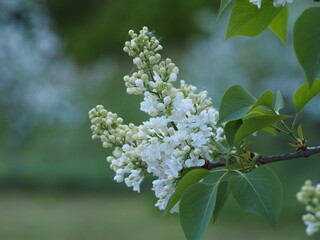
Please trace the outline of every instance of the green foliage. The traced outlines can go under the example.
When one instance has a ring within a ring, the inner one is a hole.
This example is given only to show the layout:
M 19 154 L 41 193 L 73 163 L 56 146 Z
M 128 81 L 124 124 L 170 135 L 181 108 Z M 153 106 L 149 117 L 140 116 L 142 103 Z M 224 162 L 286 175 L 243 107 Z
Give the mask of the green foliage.
M 251 118 L 259 116 L 268 115 L 275 115 L 275 113 L 271 110 L 265 109 L 267 108 L 260 106 L 258 106 L 254 108 L 247 113 L 242 119 L 244 121 L 245 121 Z
M 318 80 L 315 80 L 312 86 L 307 82 L 303 84 L 298 88 L 293 97 L 293 102 L 298 112 L 300 112 L 307 103 L 318 94 L 320 93 L 320 79 L 316 79 Z
M 274 109 L 277 113 L 278 112 L 285 107 L 285 103 L 280 91 L 278 90 L 276 93 L 276 99 L 274 105 Z
M 197 183 L 187 187 L 182 196 L 180 203 L 180 223 L 188 240 L 201 240 L 211 218 L 214 223 L 218 215 L 226 202 L 228 198 L 230 189 L 234 197 L 239 204 L 245 211 L 263 216 L 273 225 L 276 225 L 280 213 L 282 201 L 282 189 L 280 181 L 272 170 L 264 166 L 258 168 L 253 171 L 246 174 L 238 171 L 233 171 L 223 174 L 218 180 L 208 181 L 204 183 Z M 199 181 L 199 177 L 194 170 L 194 174 Z M 188 181 L 191 180 L 192 175 L 188 175 Z M 235 176 L 230 173 L 234 172 L 239 174 Z
M 249 112 L 248 114 L 243 117 L 243 121 L 245 121 L 251 118 L 259 116 L 270 115 L 274 115 L 276 114 L 272 111 L 260 106 L 258 106 Z M 275 126 L 274 125 L 270 125 L 270 126 L 265 127 L 260 130 L 270 133 L 274 135 L 276 134 Z
M 296 55 L 300 63 L 304 70 L 307 77 L 307 81 L 311 84 L 315 81 L 315 79 L 320 77 L 320 36 L 319 32 L 320 26 L 320 7 L 314 7 L 306 10 L 302 14 L 297 20 L 294 27 L 294 32 L 293 36 L 294 42 L 294 47 Z
M 171 197 L 164 214 L 167 214 L 175 205 L 181 198 L 184 192 L 187 188 L 193 184 L 197 183 L 200 180 L 206 176 L 211 173 L 211 172 L 205 169 L 200 169 L 202 168 L 198 169 L 193 169 L 184 175 L 180 181 L 178 183 L 174 193 Z
M 272 109 L 273 104 L 274 100 L 274 93 L 270 90 L 266 90 L 258 99 L 255 103 L 251 108 L 250 110 L 251 110 L 257 107 L 258 106 L 264 106 L 268 107 Z
M 264 114 L 266 115 L 257 116 L 249 118 L 250 119 L 245 120 L 236 133 L 234 139 L 234 143 L 236 144 L 246 137 L 255 132 L 276 123 L 277 122 L 286 118 L 287 118 L 291 117 L 286 115 L 268 114 Z
M 286 4 L 285 6 L 281 8 L 280 12 L 278 14 L 273 20 L 269 26 L 272 31 L 282 40 L 284 44 L 287 44 L 287 29 L 289 14 L 288 6 Z
M 200 240 L 202 237 L 209 223 L 213 213 L 215 206 L 217 198 L 217 194 L 220 182 L 215 183 L 209 184 L 203 183 L 199 183 L 195 184 L 186 190 L 182 197 L 179 210 L 180 212 L 180 222 L 185 234 L 187 240 Z
M 299 138 L 302 139 L 304 139 L 303 134 L 303 132 L 301 124 L 300 124 L 297 129 Z
M 240 119 L 232 121 L 230 121 L 226 123 L 224 131 L 225 131 L 226 138 L 230 146 L 232 146 L 234 142 L 234 139 L 235 135 L 242 124 L 244 122 Z
M 220 118 L 219 122 L 227 122 L 225 126 L 225 132 L 227 140 L 230 146 L 236 145 L 246 137 L 255 132 L 261 130 L 275 134 L 275 129 L 273 125 L 282 120 L 292 116 L 280 115 L 277 112 L 284 107 L 284 102 L 280 92 L 278 90 L 275 101 L 274 93 L 270 90 L 267 90 L 257 99 L 242 87 L 238 85 L 234 85 L 226 91 L 221 101 L 220 108 Z M 267 107 L 269 110 L 263 107 Z
M 230 3 L 234 1 L 235 0 L 221 0 L 220 2 L 220 6 L 218 14 L 218 19 L 220 16 L 228 6 Z
M 272 22 L 277 15 L 282 11 L 282 8 L 275 8 L 273 5 L 273 0 L 266 0 L 262 1 L 262 5 L 260 9 L 255 5 L 247 1 L 240 0 L 236 0 L 236 1 L 232 9 L 231 15 L 228 24 L 226 35 L 226 39 L 236 35 L 240 35 L 252 37 L 256 36 L 263 32 Z M 279 23 L 275 23 L 278 25 Z
M 266 166 L 260 167 L 253 171 L 247 174 L 239 173 L 239 175 L 231 178 L 230 181 L 230 186 L 232 194 L 243 210 L 252 213 L 260 215 L 266 218 L 271 224 L 275 226 L 277 222 L 279 217 L 282 204 L 282 189 L 281 184 L 278 178 L 274 172 Z
M 227 90 L 222 98 L 220 106 L 220 117 L 219 122 L 221 123 L 229 121 L 236 120 L 241 118 L 245 115 L 255 102 L 256 98 L 240 85 L 234 85 Z
M 228 198 L 230 192 L 229 189 L 229 182 L 227 181 L 222 181 L 219 185 L 218 187 L 216 201 L 214 209 L 212 216 L 212 219 L 213 223 L 215 222 L 218 216 L 221 211 L 221 210 L 225 204 Z

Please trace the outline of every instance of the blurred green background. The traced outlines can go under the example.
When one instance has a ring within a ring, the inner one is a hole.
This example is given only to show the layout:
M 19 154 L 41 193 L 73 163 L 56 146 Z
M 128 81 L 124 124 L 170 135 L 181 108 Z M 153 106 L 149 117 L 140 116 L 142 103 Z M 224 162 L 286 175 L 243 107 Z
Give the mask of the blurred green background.
M 199 90 L 207 89 L 217 107 L 224 91 L 233 84 L 242 84 L 257 96 L 267 88 L 282 91 L 287 104 L 287 114 L 294 114 L 291 98 L 296 88 L 304 82 L 304 74 L 293 53 L 291 37 L 286 48 L 269 30 L 256 38 L 237 37 L 224 41 L 224 33 L 228 16 L 224 14 L 217 22 L 218 1 L 200 0 L 94 0 L 90 1 L 78 0 L 0 0 L 0 175 L 0 240 L 95 239 L 121 240 L 132 239 L 184 239 L 177 215 L 161 218 L 161 212 L 154 208 L 155 198 L 150 190 L 152 178 L 144 181 L 141 195 L 113 181 L 113 174 L 105 160 L 110 151 L 103 149 L 100 143 L 91 140 L 90 123 L 88 119 L 88 111 L 97 104 L 103 104 L 108 110 L 118 113 L 127 122 L 140 123 L 148 117 L 139 111 L 139 97 L 127 95 L 121 78 L 132 71 L 131 61 L 122 51 L 124 41 L 128 39 L 128 29 L 138 30 L 145 25 L 156 31 L 164 46 L 163 57 L 170 57 L 180 68 L 180 78 L 197 86 Z M 294 198 L 306 178 L 320 182 L 318 156 L 270 165 L 279 175 L 284 187 L 284 204 L 278 228 L 274 230 L 264 219 L 241 212 L 232 197 L 214 226 L 209 226 L 205 239 L 307 239 L 301 219 L 303 208 Z M 320 124 L 319 97 L 309 104 L 300 120 L 304 125 L 304 129 L 310 145 L 319 145 Z M 285 135 L 275 139 L 266 134 L 257 134 L 252 148 L 264 155 L 290 152 Z M 289 35 L 291 36 L 293 22 L 304 9 L 315 4 L 298 2 L 291 5 Z

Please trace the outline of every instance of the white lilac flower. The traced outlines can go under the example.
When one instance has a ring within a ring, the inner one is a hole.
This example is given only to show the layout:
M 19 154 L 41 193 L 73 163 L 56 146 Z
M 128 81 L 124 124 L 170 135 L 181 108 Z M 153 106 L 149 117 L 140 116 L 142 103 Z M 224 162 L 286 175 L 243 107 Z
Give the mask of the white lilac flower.
M 249 2 L 258 6 L 259 9 L 261 6 L 262 0 L 250 0 Z
M 194 107 L 193 102 L 190 98 L 183 96 L 185 95 L 181 92 L 178 92 L 173 102 L 173 106 L 174 112 L 177 116 L 178 117 L 182 116 L 184 114 L 190 114 L 190 112 L 194 112 L 195 111 Z
M 287 3 L 292 3 L 293 0 L 274 0 L 273 6 L 274 5 L 276 7 L 286 6 L 284 5 Z
M 158 103 L 158 97 L 154 95 L 149 92 L 145 92 L 144 95 L 144 102 L 143 100 L 140 104 L 140 110 L 145 112 L 149 114 L 151 116 L 155 116 L 159 114 Z
M 306 234 L 310 236 L 314 235 L 315 233 L 319 231 L 319 223 L 307 221 L 305 221 L 306 226 L 307 224 Z
M 133 187 L 133 190 L 139 192 L 140 192 L 140 184 L 142 181 L 144 177 L 140 175 L 142 171 L 139 169 L 137 170 L 132 170 L 130 174 L 126 179 L 125 177 L 125 182 L 128 187 Z
M 302 218 L 307 227 L 306 230 L 306 234 L 310 236 L 314 235 L 314 234 L 320 230 L 320 184 L 313 186 L 311 181 L 307 180 L 304 185 L 301 189 L 296 195 L 299 202 L 303 203 L 307 207 L 305 209 L 307 213 L 302 216 Z
M 161 60 L 161 55 L 157 52 L 163 48 L 157 39 L 144 27 L 138 34 L 131 30 L 128 34 L 133 38 L 125 43 L 124 51 L 133 57 L 133 62 L 139 70 L 130 76 L 123 77 L 129 94 L 142 94 L 144 98 L 140 105 L 140 109 L 152 116 L 149 120 L 144 122 L 139 126 L 122 124 L 123 120 L 113 113 L 107 111 L 100 105 L 89 112 L 92 125 L 93 138 L 102 140 L 104 147 L 114 147 L 113 156 L 107 157 L 107 161 L 116 173 L 114 180 L 118 182 L 124 182 L 129 187 L 133 187 L 133 191 L 140 191 L 140 185 L 146 175 L 151 175 L 155 177 L 152 188 L 158 200 L 155 206 L 161 210 L 165 209 L 169 200 L 175 189 L 177 182 L 181 176 L 182 171 L 186 168 L 203 166 L 206 160 L 213 161 L 218 151 L 214 144 L 224 140 L 223 128 L 217 126 L 218 111 L 212 107 L 212 102 L 206 91 L 196 92 L 197 88 L 180 80 L 180 88 L 174 88 L 173 83 L 177 80 L 179 71 L 171 59 Z M 179 202 L 171 211 L 172 212 L 178 211 Z
M 274 0 L 273 5 L 275 6 L 273 7 L 278 7 L 285 6 L 286 3 L 292 3 L 293 0 Z M 255 5 L 257 5 L 258 8 L 261 8 L 262 2 L 264 0 L 250 0 L 249 2 Z
M 161 210 L 164 210 L 166 207 L 167 203 L 169 200 L 174 191 L 175 187 L 174 179 L 157 179 L 159 180 L 155 180 L 152 182 L 153 186 L 152 190 L 154 191 L 157 198 L 159 198 L 159 199 L 155 205 L 157 207 Z

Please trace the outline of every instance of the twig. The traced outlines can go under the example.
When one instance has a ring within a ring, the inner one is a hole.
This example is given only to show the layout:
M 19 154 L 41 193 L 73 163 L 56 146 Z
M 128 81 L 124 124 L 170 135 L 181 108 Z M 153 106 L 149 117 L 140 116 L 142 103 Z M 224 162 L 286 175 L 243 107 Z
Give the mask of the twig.
M 320 153 L 320 146 L 316 146 L 314 147 L 308 147 L 305 151 L 301 151 L 293 153 L 291 153 L 275 156 L 262 157 L 257 163 L 258 165 L 262 165 L 274 162 L 289 160 L 294 159 L 302 158 L 306 158 L 314 154 Z M 212 168 L 222 167 L 226 165 L 224 162 L 214 162 L 206 161 L 206 162 L 202 167 L 209 170 L 214 169 Z

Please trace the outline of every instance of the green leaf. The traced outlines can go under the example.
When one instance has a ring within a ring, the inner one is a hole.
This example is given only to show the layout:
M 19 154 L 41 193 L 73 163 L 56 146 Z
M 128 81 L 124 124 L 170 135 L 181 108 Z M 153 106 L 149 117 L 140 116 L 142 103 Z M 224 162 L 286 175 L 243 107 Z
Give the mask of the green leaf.
M 251 110 L 257 107 L 258 106 L 266 106 L 272 109 L 273 104 L 274 100 L 274 93 L 270 90 L 266 90 L 258 99 L 251 108 L 250 110 Z
M 235 177 L 230 178 L 230 188 L 233 195 L 236 200 L 243 210 L 252 213 L 260 215 L 264 217 L 274 226 L 275 226 L 278 220 L 280 214 L 282 203 L 282 189 L 281 184 L 278 178 L 274 172 L 267 167 L 263 166 L 264 167 L 259 167 L 253 171 L 247 174 L 242 174 Z
M 203 178 L 213 172 L 211 172 L 205 169 L 197 168 L 198 169 L 194 169 L 185 174 L 182 178 L 178 183 L 176 188 L 175 191 L 171 197 L 164 213 L 164 215 L 168 213 L 176 204 L 181 198 L 185 190 L 190 186 L 196 183 Z
M 235 120 L 242 118 L 248 111 L 255 102 L 256 98 L 240 85 L 235 85 L 227 89 L 227 90 L 222 98 L 220 106 L 219 111 L 220 116 L 219 123 Z
M 245 121 L 251 118 L 259 116 L 268 115 L 277 115 L 271 110 L 267 110 L 266 108 L 259 106 L 258 106 L 246 114 L 242 119 L 244 121 Z M 276 132 L 274 127 L 272 126 L 268 126 L 260 130 L 268 132 L 274 135 L 275 135 Z
M 264 115 L 277 115 L 271 110 L 267 110 L 266 108 L 259 106 L 256 107 L 246 114 L 242 119 L 244 121 L 245 121 L 251 118 Z
M 215 205 L 212 217 L 213 224 L 216 221 L 217 217 L 221 211 L 221 210 L 225 204 L 228 198 L 229 194 L 229 182 L 227 181 L 222 181 L 219 185 L 217 192 L 216 204 Z
M 227 7 L 232 1 L 235 1 L 233 0 L 221 0 L 220 2 L 220 6 L 218 14 L 218 17 L 217 18 L 221 17 L 220 16 Z
M 270 126 L 266 127 L 260 130 L 268 133 L 269 133 L 273 135 L 276 135 L 277 131 L 276 133 L 276 130 L 274 126 Z
M 245 115 L 242 119 L 244 121 L 245 121 L 251 118 L 264 115 L 276 115 L 273 111 L 265 109 L 264 107 L 258 106 Z M 261 131 L 263 131 L 273 134 L 271 135 L 276 135 L 276 131 L 274 126 L 272 125 L 261 129 Z
M 307 80 L 311 85 L 315 79 L 320 77 L 320 14 L 320 7 L 313 7 L 305 10 L 297 20 L 294 26 L 294 31 L 293 36 L 295 53 L 300 63 L 304 70 L 307 77 Z
M 292 116 L 282 115 L 278 115 L 266 114 L 268 115 L 264 115 L 253 117 L 244 121 L 240 128 L 238 130 L 235 136 L 234 141 L 235 144 L 239 143 L 242 139 L 257 131 L 262 129 L 268 126 L 272 125 L 281 120 L 291 117 Z
M 310 88 L 310 84 L 307 82 L 303 84 L 298 88 L 293 97 L 293 102 L 298 112 L 300 112 L 307 103 L 318 94 L 320 93 L 320 77 L 319 79 L 315 80 L 312 86 Z
M 227 140 L 230 146 L 233 146 L 234 137 L 236 133 L 242 124 L 243 121 L 240 119 L 232 121 L 231 121 L 226 124 L 224 130 L 226 137 Z
M 180 222 L 185 234 L 187 240 L 200 240 L 202 237 L 205 231 L 212 216 L 215 207 L 217 196 L 217 191 L 219 186 L 219 182 L 214 184 L 197 183 L 188 188 L 183 195 L 180 202 L 179 213 L 180 211 Z
M 220 153 L 225 153 L 229 152 L 228 145 L 227 147 L 225 142 L 219 142 L 214 139 L 212 139 L 213 144 L 217 149 Z
M 274 106 L 274 110 L 277 112 L 285 107 L 285 104 L 282 96 L 280 91 L 278 90 L 276 93 L 276 98 Z
M 280 12 L 278 14 L 273 20 L 269 26 L 270 29 L 282 40 L 285 45 L 287 45 L 287 29 L 289 14 L 288 7 L 286 4 L 285 6 L 281 8 Z
M 270 24 L 273 20 L 279 13 L 283 8 L 275 8 L 273 5 L 273 0 L 266 0 L 262 1 L 262 5 L 260 9 L 255 5 L 248 1 L 242 0 L 236 0 L 231 13 L 227 28 L 226 39 L 236 35 L 240 35 L 247 36 L 251 37 L 256 36 L 263 32 Z
M 237 173 L 232 172 L 228 172 L 228 174 L 224 174 L 227 172 L 219 170 L 221 171 L 217 172 L 214 173 L 216 174 L 211 174 L 203 178 L 203 182 L 201 183 L 213 184 L 217 184 L 215 183 L 220 182 L 222 177 L 223 177 L 223 181 L 227 181 L 231 178 L 229 177 L 237 176 Z

